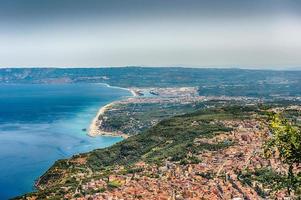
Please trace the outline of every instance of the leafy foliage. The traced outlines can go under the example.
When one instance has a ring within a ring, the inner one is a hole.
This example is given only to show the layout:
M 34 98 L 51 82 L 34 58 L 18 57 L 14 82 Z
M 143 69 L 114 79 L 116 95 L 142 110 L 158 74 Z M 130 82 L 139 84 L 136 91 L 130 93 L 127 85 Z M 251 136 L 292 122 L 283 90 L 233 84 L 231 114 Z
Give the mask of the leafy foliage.
M 287 188 L 289 195 L 292 190 L 297 191 L 298 182 L 295 176 L 293 171 L 295 166 L 299 166 L 301 163 L 301 132 L 299 128 L 293 125 L 287 120 L 280 116 L 279 114 L 275 114 L 272 118 L 270 125 L 270 128 L 272 135 L 266 143 L 264 147 L 266 157 L 276 156 L 275 157 L 280 159 L 283 163 L 288 165 L 287 174 L 288 178 L 287 179 Z

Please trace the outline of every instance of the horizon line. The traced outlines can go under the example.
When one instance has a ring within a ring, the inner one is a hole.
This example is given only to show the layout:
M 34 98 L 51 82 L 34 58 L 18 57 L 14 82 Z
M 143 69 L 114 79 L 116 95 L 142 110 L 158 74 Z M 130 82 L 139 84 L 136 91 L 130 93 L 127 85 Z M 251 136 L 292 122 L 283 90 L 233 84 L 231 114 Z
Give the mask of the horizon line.
M 242 66 L 244 67 L 236 66 L 233 67 L 229 66 L 187 66 L 183 65 L 163 66 L 155 66 L 135 65 L 127 65 L 123 66 L 6 66 L 4 67 L 0 66 L 0 70 L 7 69 L 91 69 L 112 68 L 177 68 L 198 69 L 230 69 L 251 70 L 260 70 L 265 71 L 263 70 L 270 71 L 301 71 L 301 67 L 282 67 L 278 68 L 266 67 L 258 67 Z

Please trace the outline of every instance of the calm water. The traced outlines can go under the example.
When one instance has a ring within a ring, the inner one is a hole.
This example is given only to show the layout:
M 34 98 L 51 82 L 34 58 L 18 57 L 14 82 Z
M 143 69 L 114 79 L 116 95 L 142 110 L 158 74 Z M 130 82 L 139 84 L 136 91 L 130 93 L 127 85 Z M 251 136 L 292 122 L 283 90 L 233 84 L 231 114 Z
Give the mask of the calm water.
M 88 137 L 82 129 L 88 127 L 100 106 L 123 97 L 131 95 L 128 91 L 115 88 L 111 88 L 98 84 L 59 84 L 55 85 L 0 85 L 0 199 L 5 199 L 28 192 L 33 190 L 33 186 L 34 180 L 49 168 L 56 159 L 69 157 L 73 154 L 111 145 L 121 140 L 121 138 L 113 137 L 100 137 L 94 138 Z

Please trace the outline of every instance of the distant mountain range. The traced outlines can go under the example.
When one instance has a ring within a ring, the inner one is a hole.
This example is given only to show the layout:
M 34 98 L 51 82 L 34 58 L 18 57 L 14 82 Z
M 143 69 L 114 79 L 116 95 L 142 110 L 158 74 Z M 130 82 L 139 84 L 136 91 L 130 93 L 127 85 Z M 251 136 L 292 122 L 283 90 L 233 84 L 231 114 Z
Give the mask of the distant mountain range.
M 293 96 L 301 96 L 301 71 L 296 71 L 288 70 L 284 71 L 278 70 L 258 70 L 240 69 L 192 68 L 170 67 L 113 67 L 111 68 L 10 68 L 0 69 L 0 83 L 4 83 L 8 84 L 13 83 L 93 83 L 105 83 L 116 86 L 125 87 L 169 87 L 192 86 L 198 87 L 201 95 L 215 95 L 238 96 L 264 97 Z

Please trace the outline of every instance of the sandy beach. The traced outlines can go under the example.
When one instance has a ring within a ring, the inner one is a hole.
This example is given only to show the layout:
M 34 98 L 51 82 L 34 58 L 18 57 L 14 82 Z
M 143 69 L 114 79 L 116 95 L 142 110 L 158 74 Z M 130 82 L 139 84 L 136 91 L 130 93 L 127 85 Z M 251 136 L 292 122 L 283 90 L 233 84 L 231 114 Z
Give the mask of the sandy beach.
M 122 133 L 114 132 L 107 131 L 103 130 L 100 129 L 102 121 L 103 120 L 99 120 L 99 116 L 103 115 L 104 113 L 114 105 L 114 102 L 112 102 L 100 108 L 97 114 L 92 121 L 89 128 L 88 135 L 92 137 L 101 136 L 110 136 L 119 137 L 128 138 L 128 135 Z
M 120 133 L 121 132 L 116 132 L 106 131 L 101 129 L 102 120 L 99 120 L 99 116 L 102 116 L 107 110 L 111 109 L 116 102 L 112 102 L 100 108 L 97 114 L 92 121 L 89 127 L 88 133 L 87 134 L 92 137 L 101 136 L 110 136 L 127 138 L 130 137 L 126 134 Z M 113 86 L 108 85 L 110 84 L 104 83 L 100 83 L 107 86 L 108 87 L 112 88 L 116 88 L 125 90 L 129 91 L 132 95 L 134 97 L 135 97 L 139 96 L 137 92 L 134 88 L 124 88 Z
M 125 88 L 116 86 L 112 86 L 106 83 L 99 83 L 106 86 L 110 88 L 115 88 L 129 91 L 132 95 L 132 96 L 137 97 L 135 96 L 139 96 L 137 92 L 134 88 Z

